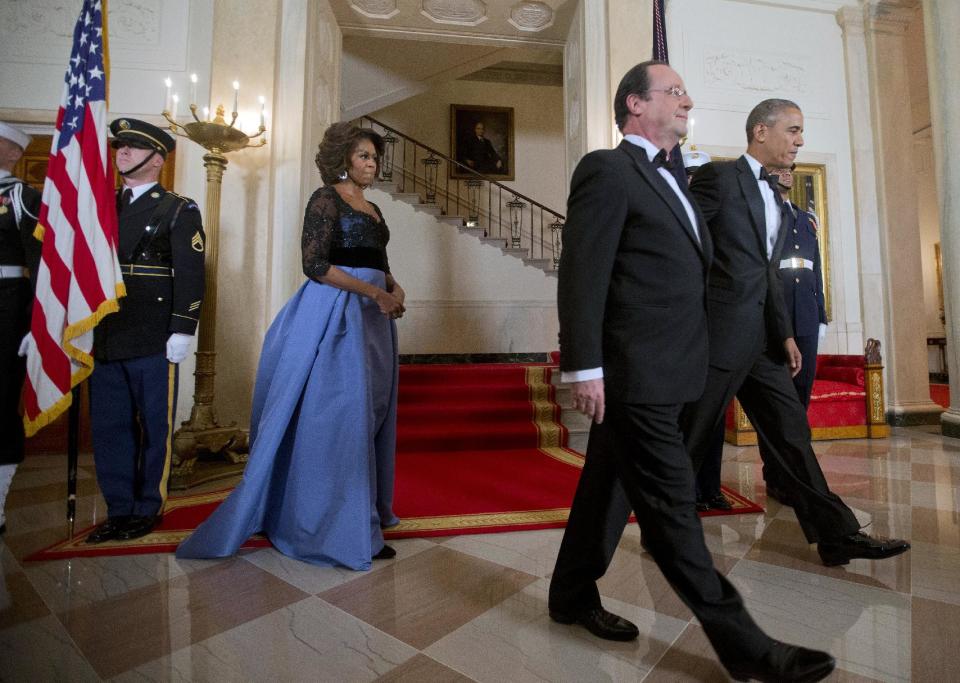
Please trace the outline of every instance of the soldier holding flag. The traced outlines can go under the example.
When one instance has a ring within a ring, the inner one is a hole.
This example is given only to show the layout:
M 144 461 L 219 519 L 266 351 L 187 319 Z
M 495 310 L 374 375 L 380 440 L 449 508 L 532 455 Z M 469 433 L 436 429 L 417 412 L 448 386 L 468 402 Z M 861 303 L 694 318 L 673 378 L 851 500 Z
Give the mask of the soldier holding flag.
M 33 236 L 40 205 L 40 193 L 11 173 L 32 138 L 15 127 L 0 121 L 0 534 L 5 531 L 4 503 L 17 464 L 23 460 L 24 444 L 24 430 L 18 407 L 26 368 L 24 359 L 17 355 L 21 340 L 28 330 L 30 321 L 30 308 L 33 296 L 29 276 L 35 272 L 40 255 L 40 244 Z

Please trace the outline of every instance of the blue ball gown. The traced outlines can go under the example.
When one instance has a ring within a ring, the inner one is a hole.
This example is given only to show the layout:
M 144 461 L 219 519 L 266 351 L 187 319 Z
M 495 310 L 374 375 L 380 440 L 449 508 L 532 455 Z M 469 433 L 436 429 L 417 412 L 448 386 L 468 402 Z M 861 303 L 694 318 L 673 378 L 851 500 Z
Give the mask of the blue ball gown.
M 381 313 L 374 300 L 309 279 L 283 307 L 267 332 L 259 364 L 252 406 L 249 459 L 242 480 L 231 494 L 177 549 L 178 558 L 215 558 L 233 555 L 251 535 L 262 531 L 279 551 L 296 559 L 323 566 L 343 566 L 358 570 L 370 569 L 372 556 L 383 548 L 382 528 L 399 523 L 392 510 L 398 370 L 396 324 Z M 325 272 L 331 262 L 350 276 L 385 288 L 387 230 L 384 222 L 348 206 L 330 186 L 317 191 L 308 206 L 304 230 L 304 271 L 309 275 Z M 361 253 L 361 261 L 381 250 L 384 268 L 338 265 L 337 259 L 356 262 L 350 254 Z

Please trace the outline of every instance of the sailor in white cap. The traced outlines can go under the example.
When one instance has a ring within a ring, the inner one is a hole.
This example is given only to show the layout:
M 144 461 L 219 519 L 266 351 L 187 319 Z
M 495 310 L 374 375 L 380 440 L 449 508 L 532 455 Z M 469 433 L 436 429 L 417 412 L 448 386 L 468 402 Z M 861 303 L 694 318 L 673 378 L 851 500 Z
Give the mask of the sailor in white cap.
M 711 156 L 704 152 L 698 151 L 695 146 L 691 146 L 690 150 L 682 154 L 683 163 L 687 176 L 688 182 L 693 173 L 701 166 L 711 161 Z
M 32 139 L 29 135 L 9 124 L 0 121 L 0 534 L 5 530 L 4 503 L 16 466 L 23 459 L 24 437 L 22 418 L 19 412 L 19 400 L 25 373 L 25 359 L 17 355 L 21 340 L 29 330 L 33 290 L 29 275 L 35 272 L 40 256 L 40 243 L 33 236 L 41 201 L 41 193 L 11 173 Z

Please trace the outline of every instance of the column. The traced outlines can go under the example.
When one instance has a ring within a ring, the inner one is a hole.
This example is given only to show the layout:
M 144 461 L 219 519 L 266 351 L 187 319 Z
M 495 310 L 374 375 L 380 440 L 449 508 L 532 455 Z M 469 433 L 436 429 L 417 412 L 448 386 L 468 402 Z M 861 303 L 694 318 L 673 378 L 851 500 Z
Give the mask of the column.
M 888 418 L 895 425 L 938 423 L 942 409 L 930 399 L 924 318 L 922 268 L 917 194 L 913 182 L 913 142 L 909 84 L 906 66 L 905 32 L 909 22 L 919 20 L 918 14 L 911 10 L 892 9 L 880 1 L 872 0 L 864 5 L 868 14 L 866 36 L 872 100 L 876 170 L 878 181 L 877 203 L 883 290 L 863 288 L 863 297 L 877 296 L 885 303 L 886 344 L 882 351 L 887 371 Z M 851 125 L 856 130 L 858 121 Z
M 960 24 L 960 3 L 941 0 L 923 0 L 923 10 L 934 151 L 939 202 L 943 285 L 946 323 L 948 366 L 950 381 L 951 405 L 941 416 L 942 433 L 947 436 L 960 437 L 960 325 L 954 316 L 960 315 L 960 98 L 960 74 L 956 68 L 960 61 L 960 47 L 956 38 L 957 28 Z
M 860 306 L 862 314 L 862 340 L 873 338 L 880 340 L 883 353 L 888 351 L 886 310 L 888 306 L 888 294 L 883 272 L 883 261 L 878 210 L 877 173 L 871 107 L 869 64 L 865 31 L 864 10 L 860 7 L 846 6 L 837 11 L 836 18 L 842 30 L 847 88 L 847 99 L 854 187 L 854 205 L 857 224 L 858 240 Z

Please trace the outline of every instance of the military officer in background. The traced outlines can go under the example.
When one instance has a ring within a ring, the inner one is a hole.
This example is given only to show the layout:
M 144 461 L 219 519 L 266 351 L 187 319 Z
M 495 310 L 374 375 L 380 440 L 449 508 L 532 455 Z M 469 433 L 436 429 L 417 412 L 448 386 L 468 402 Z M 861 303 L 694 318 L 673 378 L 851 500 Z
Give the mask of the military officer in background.
M 22 418 L 19 412 L 19 401 L 26 370 L 25 359 L 17 355 L 22 341 L 29 330 L 33 292 L 30 276 L 35 273 L 40 257 L 40 242 L 33 237 L 41 202 L 41 195 L 37 190 L 11 174 L 32 138 L 14 126 L 0 122 L 0 534 L 5 531 L 4 503 L 17 465 L 24 459 L 24 432 Z
M 108 519 L 88 535 L 87 543 L 134 539 L 148 534 L 158 522 L 167 494 L 178 383 L 178 365 L 187 355 L 198 324 L 204 288 L 204 235 L 197 203 L 162 188 L 157 181 L 168 153 L 174 151 L 175 140 L 160 128 L 136 119 L 117 119 L 110 124 L 116 156 L 116 166 L 124 185 L 117 195 L 119 223 L 119 257 L 126 291 L 117 313 L 106 316 L 94 330 L 95 367 L 90 378 L 91 427 L 98 484 L 107 503 Z
M 786 206 L 793 214 L 795 223 L 785 241 L 779 264 L 779 272 L 783 285 L 785 307 L 793 325 L 795 340 L 802 357 L 801 371 L 793 378 L 800 402 L 808 409 L 816 372 L 816 364 L 819 340 L 825 336 L 827 324 L 820 255 L 817 236 L 818 225 L 816 215 L 798 207 L 790 201 L 789 194 L 794 182 L 795 165 L 789 168 L 770 168 L 769 173 L 778 178 L 777 185 Z M 780 482 L 775 473 L 765 467 L 764 474 L 767 486 L 767 494 L 784 504 L 791 505 L 789 491 Z
M 797 344 L 803 359 L 801 371 L 793 380 L 799 397 L 805 407 L 809 407 L 810 398 L 816 370 L 816 362 L 819 340 L 825 336 L 827 323 L 820 254 L 817 236 L 818 227 L 817 218 L 813 213 L 801 209 L 789 201 L 789 193 L 793 185 L 793 168 L 770 169 L 769 174 L 778 176 L 778 189 L 787 206 L 792 212 L 796 220 L 795 226 L 787 237 L 779 266 L 781 279 L 783 283 L 786 308 L 792 320 Z

